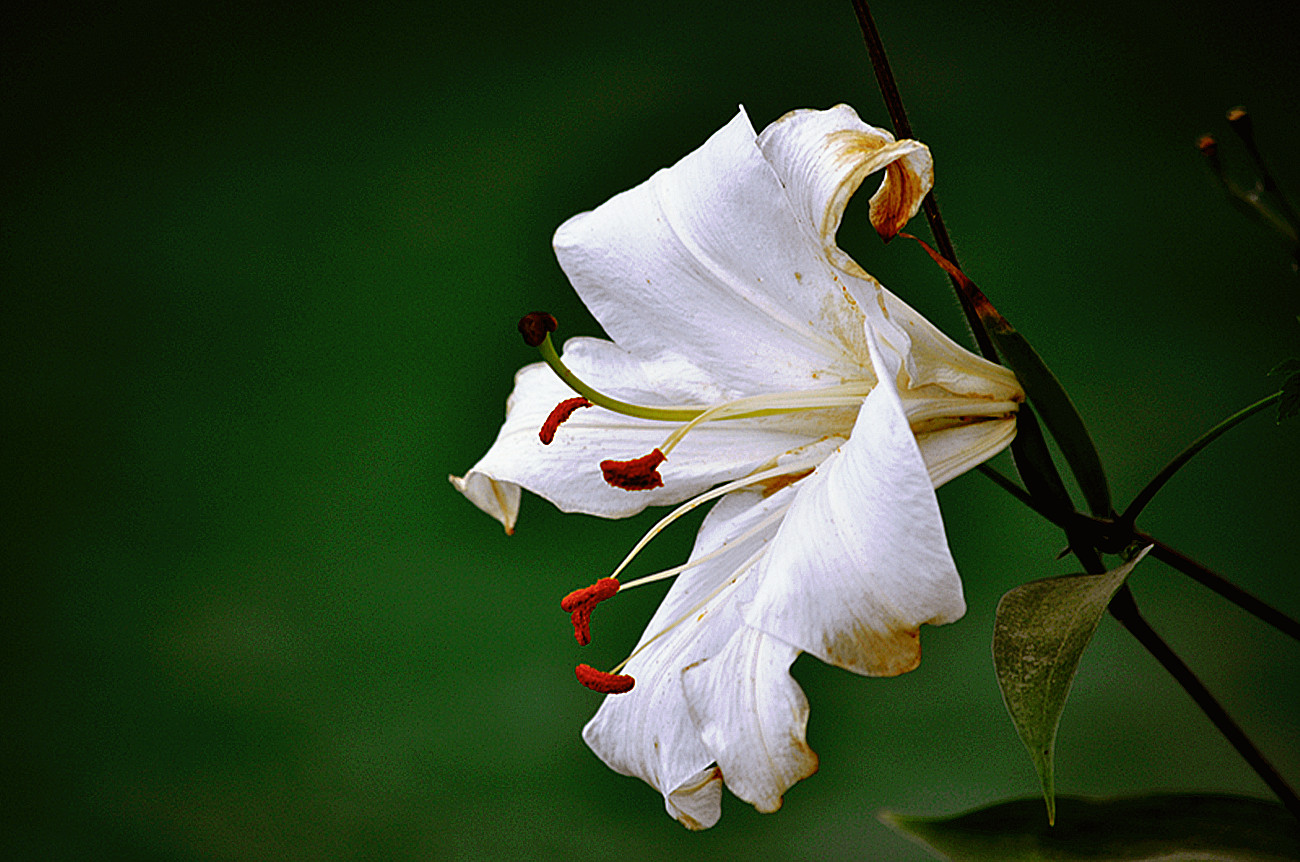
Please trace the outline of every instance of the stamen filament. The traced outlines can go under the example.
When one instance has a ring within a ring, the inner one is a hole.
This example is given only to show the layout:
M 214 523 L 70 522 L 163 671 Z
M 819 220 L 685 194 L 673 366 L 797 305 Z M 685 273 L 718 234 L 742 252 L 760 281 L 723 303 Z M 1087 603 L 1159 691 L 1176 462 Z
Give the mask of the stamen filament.
M 761 559 L 767 550 L 766 546 L 761 548 L 740 566 L 733 574 L 710 593 L 694 605 L 685 613 L 640 645 L 625 659 L 613 669 L 612 674 L 617 674 L 634 658 L 647 647 L 659 638 L 671 631 L 697 613 L 702 607 L 722 593 L 727 588 L 738 582 L 739 578 Z
M 706 554 L 682 564 L 620 585 L 621 590 L 644 585 L 669 578 L 709 561 L 726 552 L 733 550 L 736 544 L 752 538 L 775 522 L 779 522 L 785 515 L 789 507 L 786 506 L 770 514 L 752 527 L 735 537 L 725 542 L 718 548 Z
M 714 488 L 686 502 L 663 518 L 646 533 L 631 550 L 609 577 L 616 578 L 650 541 L 672 523 L 702 504 L 749 485 L 756 484 L 781 476 L 798 473 L 810 467 L 814 467 L 825 458 L 820 457 L 804 461 L 797 461 L 756 473 Z M 622 584 L 622 589 L 627 589 L 631 584 Z

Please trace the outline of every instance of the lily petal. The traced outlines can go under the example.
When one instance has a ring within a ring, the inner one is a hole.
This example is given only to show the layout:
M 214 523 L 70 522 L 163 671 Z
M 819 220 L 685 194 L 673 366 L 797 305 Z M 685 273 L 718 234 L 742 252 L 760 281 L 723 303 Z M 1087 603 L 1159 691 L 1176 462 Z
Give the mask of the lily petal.
M 846 206 L 866 176 L 885 168 L 886 174 L 870 203 L 870 221 L 884 239 L 891 239 L 916 212 L 933 184 L 933 163 L 929 148 L 915 140 L 896 140 L 890 132 L 863 123 L 851 107 L 842 104 L 825 111 L 797 110 L 786 114 L 767 127 L 758 138 L 758 144 L 829 259 L 838 268 L 859 277 L 870 278 L 834 241 Z
M 960 580 L 946 542 L 944 528 L 926 464 L 911 431 L 894 383 L 900 359 L 886 352 L 870 330 L 867 336 L 881 381 L 864 402 L 851 438 L 800 485 L 798 494 L 762 564 L 760 586 L 746 614 L 746 623 L 833 664 L 861 674 L 891 676 L 913 669 L 920 661 L 919 624 L 938 624 L 960 618 L 965 609 Z
M 649 358 L 673 354 L 688 356 L 734 397 L 766 391 L 800 389 L 870 376 L 869 360 L 860 342 L 862 313 L 814 238 L 804 229 L 784 187 L 757 146 L 755 133 L 744 111 L 690 155 L 636 187 L 561 225 L 554 238 L 556 255 L 580 297 L 613 340 L 637 356 Z
M 636 688 L 625 694 L 607 696 L 582 735 L 595 754 L 618 773 L 640 777 L 663 793 L 668 813 L 694 829 L 711 825 L 720 817 L 720 800 L 709 776 L 716 756 L 703 742 L 687 703 L 682 681 L 682 670 L 722 651 L 742 623 L 738 606 L 753 592 L 754 580 L 745 564 L 764 552 L 776 531 L 780 516 L 795 494 L 790 486 L 765 498 L 756 491 L 735 492 L 720 500 L 705 518 L 690 558 L 694 560 L 728 545 L 727 552 L 679 575 L 638 643 L 638 650 L 622 672 L 637 679 Z
M 799 650 L 746 625 L 734 634 L 719 654 L 687 669 L 683 677 L 687 700 L 705 746 L 719 766 L 729 789 L 740 798 L 754 805 L 760 812 L 769 813 L 780 809 L 783 794 L 794 784 L 816 772 L 819 760 L 805 741 L 810 706 L 802 690 L 788 672 Z
M 992 420 L 917 435 L 917 443 L 927 467 L 933 487 L 937 488 L 1001 452 L 1012 442 L 1016 433 L 1016 420 L 1013 415 L 1006 418 Z
M 676 503 L 772 463 L 778 455 L 825 436 L 826 429 L 813 427 L 801 434 L 793 421 L 774 418 L 708 423 L 690 433 L 673 452 L 662 470 L 666 486 L 646 491 L 629 492 L 606 484 L 598 464 L 605 459 L 625 460 L 642 456 L 662 444 L 675 425 L 621 415 L 596 407 L 579 410 L 562 425 L 549 447 L 538 440 L 538 431 L 555 405 L 574 394 L 549 368 L 541 363 L 521 368 L 507 406 L 507 418 L 490 450 L 464 477 L 450 477 L 453 484 L 473 502 L 512 531 L 517 516 L 520 485 L 553 503 L 562 510 L 616 518 L 632 515 L 650 506 Z M 709 382 L 691 365 L 665 358 L 644 363 L 607 341 L 576 337 L 565 344 L 564 361 L 580 377 L 614 397 L 645 404 L 662 404 L 669 398 L 688 403 L 706 402 L 717 397 Z M 849 432 L 852 413 L 847 413 L 843 431 Z

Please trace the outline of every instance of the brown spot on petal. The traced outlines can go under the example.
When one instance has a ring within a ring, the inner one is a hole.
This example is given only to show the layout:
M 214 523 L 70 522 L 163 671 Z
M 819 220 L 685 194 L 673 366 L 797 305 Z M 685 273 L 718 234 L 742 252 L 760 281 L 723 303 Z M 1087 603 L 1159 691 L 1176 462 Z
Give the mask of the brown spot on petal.
M 918 628 L 897 628 L 884 632 L 862 626 L 854 626 L 850 631 L 834 632 L 834 638 L 828 638 L 824 646 L 831 664 L 865 675 L 887 677 L 896 676 L 914 669 L 920 664 L 921 652 Z
M 814 469 L 809 469 L 775 477 L 756 483 L 752 486 L 761 490 L 762 497 L 766 498 L 804 478 L 812 473 Z

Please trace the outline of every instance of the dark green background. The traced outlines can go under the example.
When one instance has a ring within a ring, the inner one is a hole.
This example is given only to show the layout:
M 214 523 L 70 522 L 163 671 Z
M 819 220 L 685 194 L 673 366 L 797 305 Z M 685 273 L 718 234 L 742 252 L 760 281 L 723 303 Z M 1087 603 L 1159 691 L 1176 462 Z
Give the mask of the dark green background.
M 522 311 L 551 309 L 569 334 L 597 334 L 549 252 L 553 228 L 694 149 L 744 103 L 759 128 L 791 108 L 850 102 L 871 122 L 888 124 L 847 1 L 791 4 L 499 4 L 472 11 L 423 4 L 334 6 L 138 4 L 48 8 L 3 25 L 0 348 L 4 386 L 4 792 L 0 855 L 26 859 L 336 859 L 619 858 L 922 859 L 921 852 L 875 822 L 877 809 L 940 814 L 1036 791 L 1035 777 L 999 702 L 987 646 L 997 597 L 1020 581 L 1071 569 L 1053 560 L 1061 537 L 975 474 L 957 479 L 940 494 L 971 610 L 959 624 L 926 631 L 923 667 L 899 680 L 865 680 L 802 658 L 794 669 L 814 705 L 808 736 L 823 766 L 768 817 L 729 797 L 719 826 L 692 836 L 666 816 L 653 789 L 605 769 L 578 737 L 599 699 L 572 681 L 577 660 L 610 666 L 633 641 L 661 593 L 634 593 L 602 610 L 595 653 L 578 651 L 558 597 L 606 573 L 648 524 L 565 516 L 529 497 L 512 539 L 448 487 L 491 443 L 516 367 L 534 359 L 513 330 Z M 1300 348 L 1300 286 L 1283 248 L 1223 202 L 1192 144 L 1207 129 L 1228 137 L 1223 110 L 1246 101 L 1285 186 L 1300 184 L 1299 16 L 1256 4 L 878 3 L 876 10 L 919 135 L 936 152 L 939 195 L 966 268 L 1056 369 L 1091 424 L 1121 502 L 1202 428 L 1271 390 L 1265 371 Z M 1150 659 L 1107 620 L 1081 670 L 1060 734 L 1058 781 L 1063 792 L 1267 791 Z M 1259 417 L 1204 454 L 1152 505 L 1144 525 L 1293 614 L 1300 610 L 1295 451 L 1300 432 Z M 1300 648 L 1151 561 L 1135 572 L 1137 598 L 1293 782 L 1300 781 Z M 878 244 L 855 204 L 842 239 L 868 269 L 952 334 L 965 334 L 946 282 L 914 247 Z M 693 534 L 686 525 L 653 545 L 639 571 L 681 560 Z

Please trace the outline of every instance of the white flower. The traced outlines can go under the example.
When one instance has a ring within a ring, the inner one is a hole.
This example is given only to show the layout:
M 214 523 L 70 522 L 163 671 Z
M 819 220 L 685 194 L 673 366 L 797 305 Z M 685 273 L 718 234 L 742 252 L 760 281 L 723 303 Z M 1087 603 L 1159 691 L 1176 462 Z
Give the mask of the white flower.
M 720 817 L 721 783 L 762 811 L 775 811 L 788 787 L 817 770 L 817 757 L 804 742 L 809 704 L 788 669 L 801 650 L 859 674 L 889 676 L 919 664 L 919 625 L 954 621 L 966 610 L 933 488 L 996 454 L 1012 440 L 1021 389 L 1011 373 L 962 349 L 878 283 L 836 246 L 835 237 L 846 203 L 867 175 L 883 168 L 886 177 L 871 201 L 871 221 L 887 240 L 915 213 L 933 180 L 928 148 L 866 125 L 846 106 L 787 114 L 757 137 L 743 111 L 695 152 L 649 181 L 562 225 L 555 237 L 556 254 L 577 291 L 612 340 L 573 338 L 566 343 L 562 361 L 597 405 L 576 409 L 557 432 L 552 411 L 574 393 L 545 363 L 520 370 L 500 435 L 484 458 L 454 486 L 512 531 L 523 486 L 567 510 L 620 518 L 654 505 L 687 502 L 652 530 L 646 541 L 686 510 L 715 499 L 686 565 L 637 582 L 678 575 L 620 676 L 579 669 L 579 676 L 600 690 L 632 690 L 607 696 L 583 735 L 611 768 L 646 780 L 663 794 L 668 812 L 691 828 L 706 828 Z M 580 636 L 592 604 L 618 588 L 606 580 L 598 591 L 578 595 L 575 620 Z M 554 441 L 544 446 L 537 433 L 548 419 Z

